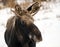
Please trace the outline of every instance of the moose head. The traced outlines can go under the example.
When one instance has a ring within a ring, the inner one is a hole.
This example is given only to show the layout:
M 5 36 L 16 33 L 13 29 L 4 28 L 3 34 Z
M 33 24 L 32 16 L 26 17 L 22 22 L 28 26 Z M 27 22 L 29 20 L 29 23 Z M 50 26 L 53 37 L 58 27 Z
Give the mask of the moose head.
M 41 33 L 39 32 L 39 29 L 33 23 L 34 21 L 33 17 L 38 11 L 40 7 L 38 2 L 33 3 L 32 5 L 30 5 L 30 7 L 27 8 L 27 9 L 22 9 L 21 6 L 17 4 L 15 7 L 15 11 L 12 10 L 16 14 L 17 17 L 19 17 L 20 20 L 22 24 L 26 24 L 28 26 L 32 25 L 32 27 L 31 28 L 33 27 L 33 34 L 35 34 L 34 37 L 32 37 L 33 36 L 32 33 L 31 34 L 29 34 L 30 39 L 33 38 L 35 41 L 39 41 L 40 40 L 41 42 L 42 38 L 39 38 L 39 35 L 41 36 Z M 35 36 L 35 35 L 37 35 Z M 33 13 L 34 13 L 34 14 Z M 32 25 L 33 24 L 33 25 Z M 35 26 L 35 27 L 34 26 Z M 31 29 L 32 30 L 32 29 Z M 39 34 L 40 33 L 40 34 Z M 31 35 L 32 35 L 32 36 Z M 36 38 L 37 37 L 37 38 Z
M 41 32 L 39 30 L 36 25 L 33 23 L 34 21 L 32 13 L 36 14 L 37 12 L 35 13 L 36 10 L 39 10 L 33 7 L 34 5 L 31 6 L 32 8 L 31 9 L 29 8 L 28 9 L 22 9 L 20 5 L 17 4 L 17 5 L 15 6 L 15 11 L 12 10 L 15 13 L 15 16 L 11 17 L 10 19 L 8 19 L 6 27 L 7 28 L 5 33 L 5 40 L 8 46 L 8 47 L 35 47 L 36 46 L 36 42 L 40 42 L 42 40 Z M 32 9 L 34 8 L 35 10 Z M 33 12 L 30 12 L 33 11 Z M 30 9 L 30 10 L 29 10 Z

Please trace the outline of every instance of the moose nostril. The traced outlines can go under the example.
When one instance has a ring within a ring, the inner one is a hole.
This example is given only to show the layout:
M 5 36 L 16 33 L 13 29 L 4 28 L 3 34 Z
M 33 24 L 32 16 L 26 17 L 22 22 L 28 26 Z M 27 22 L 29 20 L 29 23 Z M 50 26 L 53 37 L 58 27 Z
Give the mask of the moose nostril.
M 29 36 L 30 40 L 32 37 L 30 34 Z

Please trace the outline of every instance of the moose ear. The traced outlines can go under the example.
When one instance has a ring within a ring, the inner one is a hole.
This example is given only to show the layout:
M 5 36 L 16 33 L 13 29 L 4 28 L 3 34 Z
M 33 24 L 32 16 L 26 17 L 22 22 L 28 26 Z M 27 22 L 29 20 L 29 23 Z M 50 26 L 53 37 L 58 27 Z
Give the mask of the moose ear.
M 40 7 L 40 4 L 37 2 L 35 2 L 27 8 L 27 10 L 33 17 L 34 15 L 35 14 L 39 11 Z
M 22 10 L 20 6 L 18 5 L 19 4 L 15 5 L 15 11 L 20 12 Z

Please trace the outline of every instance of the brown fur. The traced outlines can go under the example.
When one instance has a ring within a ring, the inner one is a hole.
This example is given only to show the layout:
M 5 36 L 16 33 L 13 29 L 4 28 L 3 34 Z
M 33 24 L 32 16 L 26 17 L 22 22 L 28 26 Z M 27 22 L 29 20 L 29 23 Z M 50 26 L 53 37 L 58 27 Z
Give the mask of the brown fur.
M 26 10 L 22 10 L 20 6 L 18 4 L 15 8 L 15 12 L 14 12 L 17 16 L 21 18 L 21 21 L 24 21 L 28 26 L 29 24 L 34 22 L 34 20 L 30 13 Z

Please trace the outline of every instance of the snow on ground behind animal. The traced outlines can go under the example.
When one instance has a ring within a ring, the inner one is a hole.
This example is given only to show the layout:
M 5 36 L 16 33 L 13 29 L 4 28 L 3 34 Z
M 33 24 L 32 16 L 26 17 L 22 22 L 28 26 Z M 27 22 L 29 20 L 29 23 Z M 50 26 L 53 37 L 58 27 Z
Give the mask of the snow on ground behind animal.
M 44 5 L 36 15 L 34 16 L 35 22 L 34 22 L 39 29 L 41 31 L 43 40 L 41 42 L 37 43 L 37 47 L 60 47 L 60 3 L 53 3 L 49 2 L 49 3 L 44 2 L 45 4 Z M 4 40 L 4 34 L 6 27 L 5 29 L 6 23 L 9 17 L 14 16 L 14 15 L 10 10 L 10 8 L 6 8 L 2 10 L 0 10 L 0 47 L 7 47 Z M 43 3 L 42 2 L 42 4 L 43 4 Z
M 42 42 L 38 43 L 37 42 L 37 47 L 60 47 L 60 3 L 50 3 L 52 2 L 46 3 L 45 1 L 46 5 L 43 5 L 46 7 L 42 7 L 44 8 L 40 10 L 34 17 L 35 21 L 36 19 L 35 23 L 38 27 L 40 30 L 42 34 L 43 39 Z
M 7 46 L 4 39 L 4 32 L 5 34 L 7 20 L 12 16 L 14 16 L 14 14 L 12 13 L 10 8 L 7 8 L 0 10 L 0 47 L 7 47 Z

